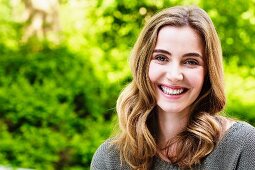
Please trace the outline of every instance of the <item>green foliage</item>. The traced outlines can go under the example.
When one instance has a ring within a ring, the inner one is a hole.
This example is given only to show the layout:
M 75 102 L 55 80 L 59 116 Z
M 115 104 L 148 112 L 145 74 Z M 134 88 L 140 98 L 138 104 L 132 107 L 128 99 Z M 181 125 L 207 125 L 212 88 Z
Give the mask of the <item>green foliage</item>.
M 56 49 L 43 48 L 43 51 L 31 52 L 26 49 L 22 49 L 18 52 L 9 51 L 1 56 L 0 77 L 0 117 L 1 122 L 0 127 L 2 130 L 0 148 L 1 151 L 0 162 L 14 166 L 26 167 L 40 169 L 57 169 L 75 166 L 77 169 L 88 166 L 94 150 L 91 150 L 99 144 L 99 139 L 108 134 L 110 131 L 103 126 L 98 126 L 92 125 L 102 122 L 101 116 L 109 120 L 109 116 L 104 106 L 106 102 L 101 100 L 103 95 L 101 87 L 101 82 L 94 75 L 95 72 L 91 66 L 90 62 L 83 57 L 82 54 L 74 54 L 70 52 L 64 47 L 60 47 Z M 98 131 L 95 135 L 92 131 Z M 110 123 L 104 122 L 106 125 Z
M 254 68 L 251 69 L 244 66 L 238 66 L 234 58 L 230 61 L 232 61 L 230 65 L 229 64 L 225 66 L 226 72 L 225 78 L 227 94 L 227 100 L 228 98 L 226 112 L 229 116 L 237 118 L 242 120 L 247 121 L 254 125 L 255 125 L 255 103 L 254 99 L 255 97 L 255 93 L 254 89 L 255 87 Z
M 61 35 L 61 45 L 55 45 L 48 42 L 40 42 L 35 39 L 25 45 L 20 43 L 22 32 L 22 23 L 18 23 L 12 15 L 14 9 L 8 0 L 0 0 L 0 80 L 0 163 L 8 166 L 41 169 L 88 169 L 92 156 L 99 144 L 109 136 L 115 124 L 115 103 L 120 91 L 131 78 L 127 59 L 134 43 L 142 27 L 148 18 L 161 9 L 170 6 L 180 4 L 197 4 L 206 10 L 214 21 L 222 42 L 225 64 L 227 96 L 228 100 L 226 111 L 228 116 L 235 117 L 249 122 L 255 125 L 255 108 L 254 97 L 255 75 L 253 54 L 255 53 L 254 41 L 251 37 L 255 32 L 254 24 L 255 22 L 254 1 L 248 1 L 244 4 L 241 0 L 231 1 L 221 1 L 179 0 L 171 1 L 165 0 L 157 1 L 143 0 L 137 1 L 125 0 L 69 1 L 63 0 L 60 7 L 60 16 L 62 28 Z
M 250 67 L 254 67 L 255 63 L 254 59 L 253 54 L 255 50 L 255 40 L 251 37 L 255 32 L 255 26 L 254 28 L 255 20 L 255 14 L 254 1 L 250 0 L 245 3 L 241 0 L 231 1 L 225 1 L 223 2 L 219 0 L 213 1 L 201 1 L 201 5 L 209 14 L 214 22 L 220 37 L 222 43 L 224 56 L 226 62 L 230 63 L 232 58 L 236 57 L 238 60 L 237 65 L 244 65 Z

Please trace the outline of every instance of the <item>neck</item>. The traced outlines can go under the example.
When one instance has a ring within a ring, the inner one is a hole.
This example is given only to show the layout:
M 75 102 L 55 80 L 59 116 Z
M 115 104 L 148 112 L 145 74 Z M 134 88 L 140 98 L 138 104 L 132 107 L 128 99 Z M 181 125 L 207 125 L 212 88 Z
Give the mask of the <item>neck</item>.
M 187 125 L 189 117 L 188 112 L 184 113 L 167 113 L 159 109 L 158 110 L 158 114 L 159 138 L 159 142 L 158 144 L 160 148 L 161 148 L 165 147 L 169 140 L 171 139 L 180 133 Z

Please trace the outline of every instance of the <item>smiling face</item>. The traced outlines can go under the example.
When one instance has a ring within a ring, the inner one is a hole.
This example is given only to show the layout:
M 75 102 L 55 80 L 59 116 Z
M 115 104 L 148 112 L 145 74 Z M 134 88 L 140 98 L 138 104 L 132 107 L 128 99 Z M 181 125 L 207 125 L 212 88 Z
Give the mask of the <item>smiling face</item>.
M 149 71 L 149 78 L 155 90 L 156 98 L 158 109 L 159 114 L 177 114 L 187 116 L 189 115 L 192 103 L 196 100 L 199 95 L 203 85 L 205 72 L 204 53 L 204 47 L 201 39 L 198 33 L 188 26 L 180 27 L 169 26 L 165 26 L 159 31 L 156 45 L 150 62 Z

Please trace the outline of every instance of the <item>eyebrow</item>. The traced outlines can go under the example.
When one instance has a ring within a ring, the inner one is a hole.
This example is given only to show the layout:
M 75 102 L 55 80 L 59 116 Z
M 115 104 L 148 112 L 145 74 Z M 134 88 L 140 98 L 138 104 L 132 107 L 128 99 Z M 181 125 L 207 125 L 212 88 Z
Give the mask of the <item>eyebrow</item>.
M 191 53 L 186 53 L 182 56 L 185 57 L 189 57 L 190 56 L 203 58 L 199 53 L 193 52 L 189 52 Z M 157 49 L 153 50 L 153 53 L 163 53 L 171 56 L 172 55 L 169 51 L 161 49 Z

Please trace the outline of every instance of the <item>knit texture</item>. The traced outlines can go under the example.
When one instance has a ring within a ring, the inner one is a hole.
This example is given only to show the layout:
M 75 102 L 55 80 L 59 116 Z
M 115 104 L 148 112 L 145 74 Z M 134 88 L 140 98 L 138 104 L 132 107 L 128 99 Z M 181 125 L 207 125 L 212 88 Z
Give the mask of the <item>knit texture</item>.
M 209 154 L 203 161 L 200 165 L 194 169 L 209 170 L 255 170 L 255 128 L 249 124 L 244 122 L 237 122 L 231 126 L 217 146 L 214 151 Z M 125 164 L 125 162 L 121 163 L 119 153 L 117 149 L 110 145 L 110 140 L 107 140 L 99 147 L 93 156 L 90 168 L 92 170 L 127 170 L 131 168 Z M 156 156 L 153 161 L 153 165 L 152 169 L 159 170 L 177 170 L 180 168 L 173 165 L 163 160 Z

